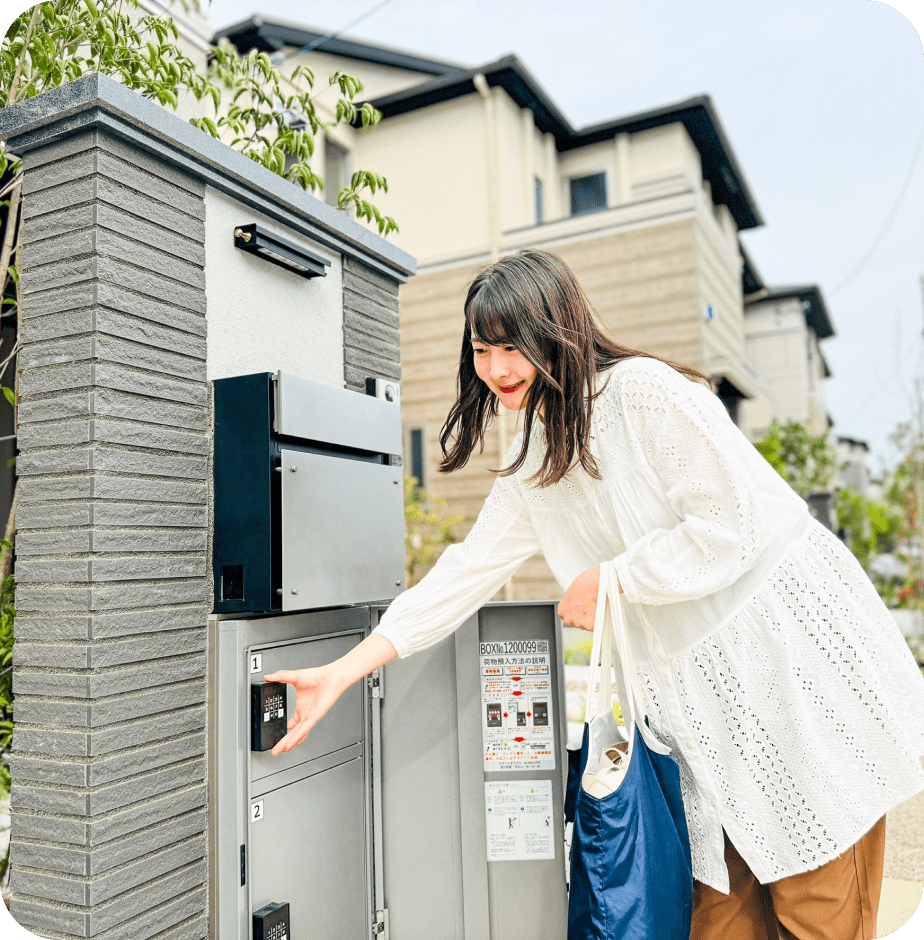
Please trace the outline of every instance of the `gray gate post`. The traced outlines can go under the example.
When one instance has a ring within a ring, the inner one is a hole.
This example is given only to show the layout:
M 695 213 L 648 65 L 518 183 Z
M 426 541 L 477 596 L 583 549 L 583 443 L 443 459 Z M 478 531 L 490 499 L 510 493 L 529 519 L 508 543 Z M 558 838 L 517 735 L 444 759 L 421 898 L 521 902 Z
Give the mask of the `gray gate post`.
M 201 940 L 208 932 L 206 632 L 212 594 L 210 556 L 211 405 L 206 369 L 205 210 L 210 188 L 255 212 L 344 257 L 345 378 L 348 386 L 361 390 L 363 375 L 398 378 L 397 287 L 414 269 L 414 260 L 346 217 L 111 79 L 94 75 L 0 111 L 0 137 L 24 160 L 22 336 L 19 420 L 16 647 L 14 656 L 15 730 L 12 763 L 12 914 L 20 924 L 43 936 L 146 940 Z

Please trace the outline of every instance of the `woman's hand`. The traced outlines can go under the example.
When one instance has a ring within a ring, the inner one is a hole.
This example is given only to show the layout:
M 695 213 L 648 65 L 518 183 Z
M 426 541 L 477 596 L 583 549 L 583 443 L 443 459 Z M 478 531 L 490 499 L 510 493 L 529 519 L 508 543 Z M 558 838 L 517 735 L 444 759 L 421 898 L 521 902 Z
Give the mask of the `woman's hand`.
M 265 681 L 282 682 L 292 684 L 296 692 L 296 707 L 294 716 L 287 723 L 288 732 L 272 749 L 273 756 L 289 750 L 303 742 L 312 728 L 326 713 L 346 689 L 354 683 L 396 657 L 397 653 L 391 642 L 382 635 L 373 633 L 338 660 L 325 666 L 292 671 L 281 670 L 264 677 Z
M 296 706 L 294 715 L 287 722 L 288 733 L 274 746 L 271 752 L 273 756 L 292 749 L 303 742 L 312 728 L 334 704 L 346 687 L 339 678 L 334 663 L 330 665 L 293 671 L 279 671 L 264 677 L 266 682 L 280 682 L 292 684 L 296 693 Z
M 558 606 L 558 614 L 565 625 L 579 628 L 593 632 L 594 626 L 600 579 L 600 569 L 599 565 L 584 572 L 574 580 Z

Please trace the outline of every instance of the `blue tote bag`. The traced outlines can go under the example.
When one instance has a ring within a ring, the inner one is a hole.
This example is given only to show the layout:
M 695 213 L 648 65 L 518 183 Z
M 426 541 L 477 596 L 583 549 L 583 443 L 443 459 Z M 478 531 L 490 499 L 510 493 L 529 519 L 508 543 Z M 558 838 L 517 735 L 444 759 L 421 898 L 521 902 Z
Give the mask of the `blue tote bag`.
M 568 940 L 688 940 L 692 916 L 692 876 L 690 847 L 680 790 L 679 772 L 668 748 L 657 739 L 647 725 L 614 567 L 603 563 L 595 622 L 579 779 L 572 789 L 575 795 L 571 863 Z M 622 742 L 628 766 L 616 789 L 600 798 L 587 792 L 605 750 Z M 626 729 L 617 725 L 612 710 L 612 672 L 614 644 L 618 659 L 617 686 Z

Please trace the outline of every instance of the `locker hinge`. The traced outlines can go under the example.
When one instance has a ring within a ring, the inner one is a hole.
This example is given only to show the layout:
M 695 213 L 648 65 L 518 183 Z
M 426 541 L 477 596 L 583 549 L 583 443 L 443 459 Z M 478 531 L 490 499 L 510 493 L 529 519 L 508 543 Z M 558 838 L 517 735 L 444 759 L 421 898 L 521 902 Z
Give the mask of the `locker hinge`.
M 246 884 L 246 845 L 240 845 L 240 883 L 242 887 Z
M 371 691 L 371 698 L 380 700 L 384 698 L 384 686 L 383 677 L 379 669 L 369 675 L 369 687 Z
M 388 909 L 375 911 L 373 914 L 372 929 L 372 936 L 373 940 L 388 940 L 389 936 L 388 923 Z

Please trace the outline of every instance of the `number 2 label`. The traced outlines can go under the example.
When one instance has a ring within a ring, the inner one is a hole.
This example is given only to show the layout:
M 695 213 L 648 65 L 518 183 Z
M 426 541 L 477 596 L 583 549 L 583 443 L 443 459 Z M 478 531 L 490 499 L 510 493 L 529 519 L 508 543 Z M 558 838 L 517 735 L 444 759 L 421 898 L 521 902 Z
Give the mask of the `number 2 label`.
M 261 821 L 264 817 L 263 801 L 259 800 L 251 804 L 251 822 Z

